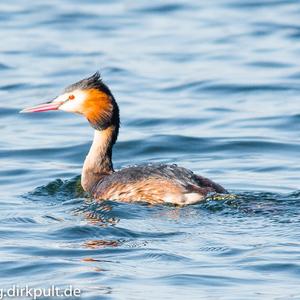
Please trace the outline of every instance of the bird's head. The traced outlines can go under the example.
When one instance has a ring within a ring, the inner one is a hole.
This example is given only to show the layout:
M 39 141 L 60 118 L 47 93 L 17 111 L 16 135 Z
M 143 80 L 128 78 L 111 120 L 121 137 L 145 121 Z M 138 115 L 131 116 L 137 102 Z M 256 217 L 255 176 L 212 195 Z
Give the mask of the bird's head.
M 67 87 L 64 92 L 53 100 L 33 107 L 22 110 L 21 113 L 40 112 L 55 110 L 60 110 L 68 112 L 77 113 L 85 116 L 90 123 L 95 129 L 102 130 L 107 128 L 112 125 L 119 127 L 119 111 L 118 106 L 112 94 L 107 86 L 103 83 L 99 73 L 97 71 L 94 75 L 77 82 Z

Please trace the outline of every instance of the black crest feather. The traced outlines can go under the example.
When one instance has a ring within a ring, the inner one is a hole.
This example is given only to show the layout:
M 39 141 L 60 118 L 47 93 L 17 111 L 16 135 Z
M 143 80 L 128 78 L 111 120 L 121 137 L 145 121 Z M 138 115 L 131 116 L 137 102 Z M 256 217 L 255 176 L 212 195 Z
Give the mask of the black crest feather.
M 88 89 L 97 89 L 109 95 L 111 95 L 111 92 L 107 86 L 103 83 L 100 73 L 98 71 L 89 77 L 81 80 L 69 86 L 65 89 L 65 92 L 71 92 L 77 89 L 87 90 Z

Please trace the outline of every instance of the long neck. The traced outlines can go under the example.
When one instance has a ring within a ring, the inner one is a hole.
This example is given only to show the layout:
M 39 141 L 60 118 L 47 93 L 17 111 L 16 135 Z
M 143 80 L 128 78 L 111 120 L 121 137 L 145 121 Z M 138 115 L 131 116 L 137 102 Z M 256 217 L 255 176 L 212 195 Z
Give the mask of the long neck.
M 91 193 L 95 186 L 103 177 L 108 175 L 115 171 L 113 170 L 112 157 L 112 148 L 115 141 L 118 133 L 118 128 L 114 125 L 112 125 L 103 130 L 95 130 L 93 142 L 88 154 L 85 160 L 83 167 L 81 179 L 81 183 L 84 190 Z

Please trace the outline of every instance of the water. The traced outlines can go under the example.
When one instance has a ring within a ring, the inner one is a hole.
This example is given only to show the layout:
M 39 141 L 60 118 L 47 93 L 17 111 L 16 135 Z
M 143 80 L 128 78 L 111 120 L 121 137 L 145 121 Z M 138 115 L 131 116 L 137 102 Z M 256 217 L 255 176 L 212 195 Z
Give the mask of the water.
M 71 285 L 82 290 L 82 299 L 300 299 L 300 242 L 300 192 L 299 188 L 300 118 L 299 102 L 300 82 L 300 1 L 276 0 L 154 1 L 70 1 L 47 0 L 32 4 L 24 0 L 11 0 L 0 3 L 0 96 L 1 136 L 0 159 L 0 208 L 0 276 L 1 288 L 27 284 L 33 287 L 66 286 Z M 209 199 L 204 203 L 183 208 L 109 202 L 98 204 L 87 198 L 78 184 L 81 167 L 93 134 L 86 121 L 79 116 L 64 113 L 18 114 L 19 109 L 52 99 L 67 85 L 93 73 L 99 69 L 120 104 L 122 124 L 118 143 L 114 151 L 115 168 L 119 168 L 134 163 L 156 162 L 177 163 L 215 180 L 230 190 L 236 197 L 223 200 Z

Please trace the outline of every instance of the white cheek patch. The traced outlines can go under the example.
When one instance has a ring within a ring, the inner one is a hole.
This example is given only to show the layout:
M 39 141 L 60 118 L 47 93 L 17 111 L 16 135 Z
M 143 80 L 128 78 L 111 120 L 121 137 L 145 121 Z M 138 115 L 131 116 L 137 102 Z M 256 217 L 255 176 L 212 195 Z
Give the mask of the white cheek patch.
M 80 113 L 82 112 L 83 104 L 85 100 L 87 95 L 86 92 L 79 90 L 75 90 L 70 93 L 66 93 L 61 95 L 56 98 L 53 102 L 66 102 L 60 106 L 59 109 L 60 110 L 69 112 Z M 75 99 L 69 100 L 69 96 L 73 94 L 74 98 Z

